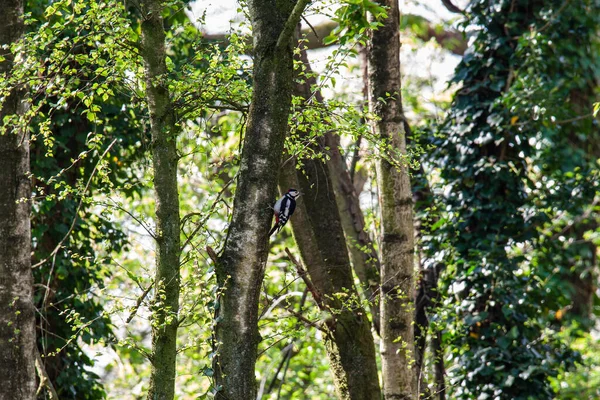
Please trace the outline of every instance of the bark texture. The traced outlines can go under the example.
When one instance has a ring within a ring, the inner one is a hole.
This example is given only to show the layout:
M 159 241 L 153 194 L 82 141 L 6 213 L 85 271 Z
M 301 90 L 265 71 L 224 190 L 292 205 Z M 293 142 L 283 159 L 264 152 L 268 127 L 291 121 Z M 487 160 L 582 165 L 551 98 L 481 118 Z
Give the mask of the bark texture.
M 173 400 L 176 369 L 176 348 L 178 321 L 180 282 L 180 223 L 177 178 L 177 168 L 178 158 L 176 148 L 177 133 L 174 113 L 165 78 L 166 71 L 165 35 L 163 24 L 161 0 L 147 0 L 141 3 L 143 12 L 142 33 L 142 55 L 145 64 L 146 82 L 146 95 L 150 114 L 155 195 L 156 229 L 156 261 L 155 296 L 153 305 L 151 373 L 148 400 Z
M 381 349 L 383 389 L 385 399 L 413 399 L 416 395 L 416 377 L 413 366 L 414 350 L 413 316 L 414 308 L 413 292 L 414 234 L 411 187 L 407 167 L 403 165 L 399 169 L 382 156 L 377 163 L 377 176 L 380 195 L 381 225 L 381 289 L 382 293 L 381 308 Z M 388 17 L 379 29 L 371 33 L 368 50 L 369 70 L 369 103 L 370 111 L 381 119 L 372 123 L 375 135 L 390 144 L 391 148 L 406 154 L 406 141 L 403 123 L 404 119 L 401 102 L 401 92 L 399 46 L 399 11 L 397 2 L 390 0 L 378 0 L 379 4 L 388 8 Z M 382 102 L 378 99 L 387 97 L 386 92 L 395 97 Z
M 292 162 L 281 172 L 280 183 L 282 192 L 293 186 L 305 194 L 298 202 L 296 212 L 292 219 L 293 232 L 301 254 L 315 288 L 319 293 L 326 307 L 332 311 L 325 324 L 327 332 L 325 341 L 338 398 L 343 399 L 380 399 L 381 395 L 378 378 L 374 344 L 369 322 L 364 309 L 355 302 L 360 298 L 353 282 L 352 272 L 340 216 L 332 183 L 331 173 L 322 160 L 302 160 L 304 166 L 302 171 L 297 171 Z M 313 83 L 309 79 L 306 83 L 297 87 L 297 94 L 307 99 L 311 96 L 310 88 Z M 311 69 L 304 51 L 301 57 L 307 69 Z M 322 149 L 325 145 L 325 139 L 321 138 L 315 146 Z
M 296 25 L 300 16 L 297 11 L 305 6 L 306 2 L 293 3 L 274 0 L 252 0 L 248 3 L 253 32 L 254 69 L 253 74 L 253 94 L 244 141 L 232 218 L 223 251 L 217 263 L 216 272 L 221 292 L 218 302 L 216 331 L 217 351 L 215 370 L 216 383 L 220 388 L 217 398 L 233 400 L 254 399 L 256 395 L 255 365 L 260 338 L 257 326 L 258 316 L 258 302 L 268 254 L 268 233 L 273 215 L 270 208 L 276 196 L 277 176 L 273 171 L 279 171 L 291 102 L 293 75 L 292 52 L 292 29 L 288 37 L 281 32 L 289 31 L 289 24 Z
M 33 282 L 30 259 L 31 247 L 30 220 L 31 204 L 29 200 L 31 196 L 31 184 L 28 176 L 29 168 L 29 138 L 26 130 L 7 127 L 6 132 L 0 136 L 0 399 L 30 400 L 35 398 L 36 385 L 35 364 L 35 320 L 32 293 Z M 0 75 L 9 75 L 14 65 L 14 58 L 9 49 L 10 45 L 19 39 L 23 32 L 23 0 L 2 0 L 0 5 L 0 54 L 5 60 L 0 62 Z M 23 112 L 23 107 L 19 91 L 13 90 L 0 108 L 0 124 L 5 116 Z

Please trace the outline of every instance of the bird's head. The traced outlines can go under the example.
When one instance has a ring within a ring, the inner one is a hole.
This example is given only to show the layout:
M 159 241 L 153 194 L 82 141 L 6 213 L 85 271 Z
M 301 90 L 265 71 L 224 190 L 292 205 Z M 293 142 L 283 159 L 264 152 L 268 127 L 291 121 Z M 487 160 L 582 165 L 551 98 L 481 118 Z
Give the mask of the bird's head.
M 295 199 L 299 197 L 302 193 L 295 189 L 291 188 L 292 189 L 289 189 L 287 193 L 293 198 Z

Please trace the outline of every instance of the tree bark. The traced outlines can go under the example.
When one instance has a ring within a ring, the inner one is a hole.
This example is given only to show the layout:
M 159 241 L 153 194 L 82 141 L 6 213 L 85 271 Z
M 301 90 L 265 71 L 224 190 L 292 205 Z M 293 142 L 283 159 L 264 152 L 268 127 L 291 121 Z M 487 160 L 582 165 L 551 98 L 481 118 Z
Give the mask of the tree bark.
M 218 302 L 216 331 L 217 351 L 215 375 L 219 398 L 233 400 L 254 399 L 256 395 L 256 383 L 254 371 L 260 337 L 257 326 L 258 318 L 258 302 L 268 254 L 268 233 L 273 216 L 271 208 L 276 195 L 277 177 L 280 165 L 291 102 L 293 78 L 292 49 L 293 29 L 298 22 L 307 1 L 281 3 L 274 0 L 252 0 L 248 3 L 253 32 L 254 54 L 253 93 L 244 142 L 232 217 L 223 251 L 217 262 L 216 269 L 218 283 L 221 288 Z
M 413 291 L 414 233 L 411 189 L 407 166 L 403 164 L 400 168 L 390 163 L 386 157 L 380 157 L 377 162 L 377 178 L 380 195 L 381 225 L 381 248 L 380 252 L 381 272 L 381 347 L 383 390 L 385 399 L 414 399 L 416 392 L 416 377 L 413 366 L 414 348 L 413 316 L 414 308 Z M 399 46 L 399 11 L 397 2 L 390 0 L 379 0 L 379 4 L 388 8 L 388 17 L 380 28 L 372 32 L 368 47 L 369 71 L 369 110 L 380 119 L 373 122 L 374 134 L 402 154 L 406 154 L 406 142 L 401 98 Z M 388 92 L 394 99 L 387 99 Z
M 3 131 L 0 135 L 0 380 L 0 399 L 30 400 L 35 398 L 36 385 L 35 364 L 35 318 L 32 294 L 33 279 L 31 269 L 31 232 L 30 227 L 31 199 L 31 185 L 29 177 L 29 136 L 26 129 L 20 129 L 2 126 Z M 0 55 L 5 59 L 0 62 L 0 75 L 9 76 L 14 65 L 14 57 L 9 46 L 20 38 L 24 30 L 23 19 L 23 0 L 3 0 L 0 4 Z M 24 109 L 19 91 L 13 89 L 0 107 L 0 125 L 6 116 L 22 113 Z
M 292 225 L 295 239 L 314 286 L 322 298 L 326 308 L 332 311 L 327 320 L 324 327 L 327 331 L 325 342 L 338 398 L 343 399 L 380 399 L 381 395 L 378 378 L 374 344 L 369 321 L 363 308 L 357 304 L 359 297 L 353 282 L 352 272 L 336 199 L 333 189 L 331 173 L 323 161 L 316 159 L 306 159 L 301 161 L 304 167 L 301 172 L 296 169 L 294 163 L 289 163 L 282 171 L 280 179 L 281 192 L 285 192 L 290 187 L 296 188 L 305 194 L 297 204 L 297 210 L 292 219 Z M 306 99 L 312 97 L 310 88 L 315 82 L 309 79 L 303 84 L 297 86 L 297 94 Z M 310 75 L 310 66 L 304 50 L 301 59 Z M 325 146 L 325 138 L 320 138 L 318 143 L 314 145 L 316 151 Z
M 174 398 L 176 367 L 176 348 L 178 321 L 180 282 L 180 223 L 177 178 L 178 157 L 176 147 L 177 132 L 174 113 L 166 81 L 166 72 L 165 33 L 163 28 L 162 7 L 160 0 L 147 0 L 141 3 L 143 20 L 141 27 L 142 33 L 142 55 L 145 64 L 146 86 L 146 94 L 150 116 L 152 141 L 151 145 L 153 161 L 155 196 L 156 228 L 156 260 L 155 293 L 152 309 L 152 338 L 151 373 L 148 400 L 169 400 Z

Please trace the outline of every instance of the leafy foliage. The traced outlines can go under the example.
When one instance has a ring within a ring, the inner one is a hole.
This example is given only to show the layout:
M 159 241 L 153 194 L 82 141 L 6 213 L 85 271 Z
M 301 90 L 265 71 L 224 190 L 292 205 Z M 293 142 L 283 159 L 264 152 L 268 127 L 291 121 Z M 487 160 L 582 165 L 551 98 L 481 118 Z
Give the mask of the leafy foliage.
M 566 213 L 579 216 L 597 193 L 597 166 L 590 163 L 591 153 L 573 141 L 573 137 L 589 135 L 593 125 L 590 118 L 574 118 L 579 112 L 573 93 L 585 89 L 594 75 L 592 37 L 598 25 L 598 17 L 591 12 L 592 2 L 582 2 L 566 11 L 561 2 L 517 1 L 496 2 L 481 0 L 470 3 L 465 25 L 478 27 L 475 40 L 455 72 L 454 82 L 463 84 L 454 99 L 449 115 L 440 127 L 441 137 L 437 139 L 436 163 L 440 167 L 448 224 L 438 231 L 448 247 L 445 252 L 447 307 L 456 309 L 445 316 L 452 324 L 443 334 L 451 350 L 447 358 L 451 365 L 451 390 L 454 398 L 553 398 L 554 394 L 548 379 L 580 359 L 578 354 L 565 347 L 555 336 L 556 326 L 550 324 L 556 310 L 570 301 L 562 286 L 557 285 L 557 268 L 569 271 L 574 265 L 564 251 L 548 241 L 544 229 L 559 224 L 558 217 Z

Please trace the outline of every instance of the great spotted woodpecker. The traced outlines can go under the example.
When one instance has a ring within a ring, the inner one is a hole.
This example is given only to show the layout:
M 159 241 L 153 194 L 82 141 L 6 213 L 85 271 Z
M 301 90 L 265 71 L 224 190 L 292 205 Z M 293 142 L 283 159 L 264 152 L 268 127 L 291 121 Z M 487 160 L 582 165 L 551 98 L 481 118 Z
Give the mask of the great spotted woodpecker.
M 298 190 L 294 189 L 289 189 L 287 193 L 278 200 L 275 204 L 273 208 L 275 216 L 275 223 L 269 233 L 269 236 L 276 232 L 280 231 L 287 222 L 294 212 L 296 205 L 296 200 L 301 194 Z

